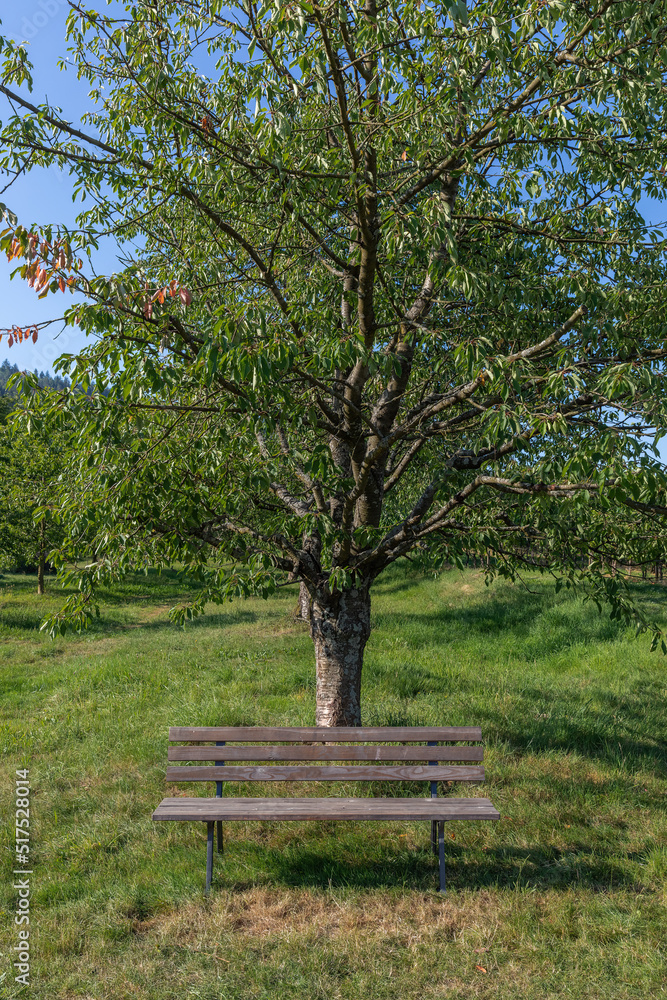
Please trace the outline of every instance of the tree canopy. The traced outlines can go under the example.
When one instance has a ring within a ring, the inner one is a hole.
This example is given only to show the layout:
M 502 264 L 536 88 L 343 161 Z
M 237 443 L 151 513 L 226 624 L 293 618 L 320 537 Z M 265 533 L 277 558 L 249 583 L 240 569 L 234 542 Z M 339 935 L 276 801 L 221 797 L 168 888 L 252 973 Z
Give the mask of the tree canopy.
M 137 0 L 120 16 L 73 6 L 68 23 L 74 64 L 91 86 L 95 110 L 76 127 L 55 107 L 26 99 L 31 72 L 25 48 L 4 38 L 1 91 L 9 103 L 0 134 L 1 166 L 10 177 L 54 163 L 72 172 L 77 193 L 89 200 L 74 230 L 8 216 L 1 247 L 39 294 L 84 291 L 87 301 L 65 314 L 92 335 L 89 349 L 59 362 L 77 390 L 57 394 L 50 416 L 77 423 L 79 467 L 61 501 L 71 538 L 95 531 L 97 560 L 82 572 L 82 599 L 66 613 L 80 622 L 96 579 L 142 565 L 182 564 L 207 584 L 195 604 L 174 611 L 183 619 L 205 603 L 301 581 L 309 593 L 317 669 L 317 721 L 323 725 L 359 723 L 362 653 L 370 632 L 370 586 L 384 568 L 402 556 L 457 564 L 469 550 L 493 555 L 495 571 L 511 575 L 535 563 L 611 602 L 614 615 L 634 612 L 610 564 L 648 560 L 658 543 L 665 503 L 663 474 L 646 441 L 665 427 L 665 237 L 641 215 L 642 196 L 662 202 L 666 188 L 667 3 L 478 0 L 474 2 L 219 2 L 159 3 Z M 110 235 L 121 247 L 117 272 L 95 274 L 94 249 Z

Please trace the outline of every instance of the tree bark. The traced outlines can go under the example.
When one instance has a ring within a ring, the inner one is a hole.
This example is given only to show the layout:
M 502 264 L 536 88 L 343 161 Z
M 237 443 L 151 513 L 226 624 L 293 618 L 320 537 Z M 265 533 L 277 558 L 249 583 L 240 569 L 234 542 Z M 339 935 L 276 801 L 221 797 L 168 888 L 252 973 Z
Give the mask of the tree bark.
M 45 575 L 46 541 L 46 536 L 45 518 L 41 519 L 39 533 L 39 547 L 38 570 L 38 584 L 37 589 L 38 595 L 44 595 L 45 591 L 44 579 Z
M 316 665 L 316 726 L 361 726 L 360 697 L 361 677 L 364 649 L 370 634 L 370 601 L 369 582 L 343 591 L 324 592 L 317 591 L 313 596 L 310 615 L 311 633 L 315 647 Z
M 298 601 L 295 611 L 295 616 L 298 621 L 310 622 L 310 595 L 306 586 L 303 581 L 301 581 L 299 591 Z

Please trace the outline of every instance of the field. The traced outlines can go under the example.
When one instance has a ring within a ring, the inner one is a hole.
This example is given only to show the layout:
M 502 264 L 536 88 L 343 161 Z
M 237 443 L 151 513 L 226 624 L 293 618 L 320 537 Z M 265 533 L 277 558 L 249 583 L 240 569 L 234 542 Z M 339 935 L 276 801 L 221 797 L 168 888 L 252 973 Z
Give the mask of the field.
M 306 628 L 292 619 L 296 593 L 216 608 L 182 632 L 168 623 L 167 610 L 183 593 L 176 576 L 142 576 L 102 596 L 102 617 L 87 634 L 51 641 L 37 630 L 41 616 L 64 599 L 53 584 L 43 600 L 33 594 L 34 580 L 17 576 L 0 578 L 0 733 L 2 845 L 0 996 L 158 1000 L 431 1000 L 582 998 L 616 1000 L 666 996 L 667 842 L 665 795 L 667 666 L 663 656 L 579 599 L 532 579 L 529 590 L 500 582 L 486 589 L 481 573 L 451 571 L 431 580 L 396 571 L 378 583 L 364 677 L 364 724 L 481 724 L 485 740 L 487 784 L 467 794 L 487 794 L 501 811 L 501 822 L 447 825 L 448 893 L 437 895 L 437 860 L 429 853 L 429 824 L 227 824 L 225 859 L 217 859 L 212 896 L 203 899 L 205 834 L 198 824 L 152 824 L 150 814 L 164 794 L 168 725 L 255 724 L 314 724 L 314 668 Z M 24 991 L 14 981 L 14 774 L 30 768 L 32 821 L 31 987 Z M 646 584 L 639 595 L 650 612 L 664 621 L 666 590 Z

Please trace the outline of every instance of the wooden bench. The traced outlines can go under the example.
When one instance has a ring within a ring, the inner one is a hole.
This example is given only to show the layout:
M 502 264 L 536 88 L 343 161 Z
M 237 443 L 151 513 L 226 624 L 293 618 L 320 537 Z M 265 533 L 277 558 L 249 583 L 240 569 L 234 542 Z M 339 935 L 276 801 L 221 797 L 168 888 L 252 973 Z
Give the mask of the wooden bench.
M 226 727 L 171 727 L 168 738 L 179 745 L 169 747 L 168 760 L 189 763 L 167 767 L 167 782 L 216 782 L 216 797 L 165 797 L 153 814 L 153 821 L 201 821 L 207 824 L 206 894 L 210 889 L 213 865 L 214 827 L 217 821 L 217 852 L 223 853 L 222 822 L 254 820 L 380 820 L 431 821 L 431 847 L 439 857 L 440 891 L 445 890 L 444 822 L 455 820 L 499 820 L 499 814 L 488 798 L 438 798 L 438 781 L 484 781 L 483 749 L 480 745 L 481 728 L 477 727 L 307 728 Z M 222 797 L 222 781 L 424 781 L 430 784 L 430 798 L 352 798 Z M 190 762 L 214 762 L 212 766 L 193 766 Z M 331 761 L 364 762 L 329 765 Z M 316 761 L 325 764 L 301 764 Z

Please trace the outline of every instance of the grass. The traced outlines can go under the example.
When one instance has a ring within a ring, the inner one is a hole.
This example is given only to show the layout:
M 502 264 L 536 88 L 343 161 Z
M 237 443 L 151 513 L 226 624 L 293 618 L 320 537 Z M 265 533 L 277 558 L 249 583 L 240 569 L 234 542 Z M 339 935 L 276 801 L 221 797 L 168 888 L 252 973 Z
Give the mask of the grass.
M 0 582 L 0 784 L 2 794 L 0 998 L 20 996 L 10 963 L 16 895 L 12 887 L 14 771 L 29 766 L 32 786 L 32 996 L 43 999 L 252 1000 L 347 1000 L 609 998 L 667 997 L 665 951 L 667 828 L 665 817 L 665 660 L 621 627 L 573 597 L 531 580 L 532 592 L 500 583 L 486 589 L 481 574 L 449 572 L 429 581 L 397 570 L 378 582 L 364 675 L 363 706 L 365 724 L 481 724 L 486 744 L 487 785 L 466 793 L 489 795 L 501 812 L 501 822 L 448 825 L 448 893 L 437 896 L 437 860 L 428 852 L 429 824 L 227 824 L 225 859 L 217 860 L 212 897 L 202 898 L 206 838 L 198 824 L 152 824 L 149 815 L 163 796 L 169 724 L 313 724 L 315 668 L 306 629 L 291 619 L 295 593 L 216 608 L 182 632 L 167 623 L 167 610 L 182 594 L 176 576 L 143 576 L 103 596 L 103 617 L 87 634 L 51 641 L 37 630 L 44 611 L 63 600 L 55 588 L 38 600 L 32 578 L 4 577 Z M 664 590 L 646 585 L 638 594 L 653 615 L 665 619 Z

